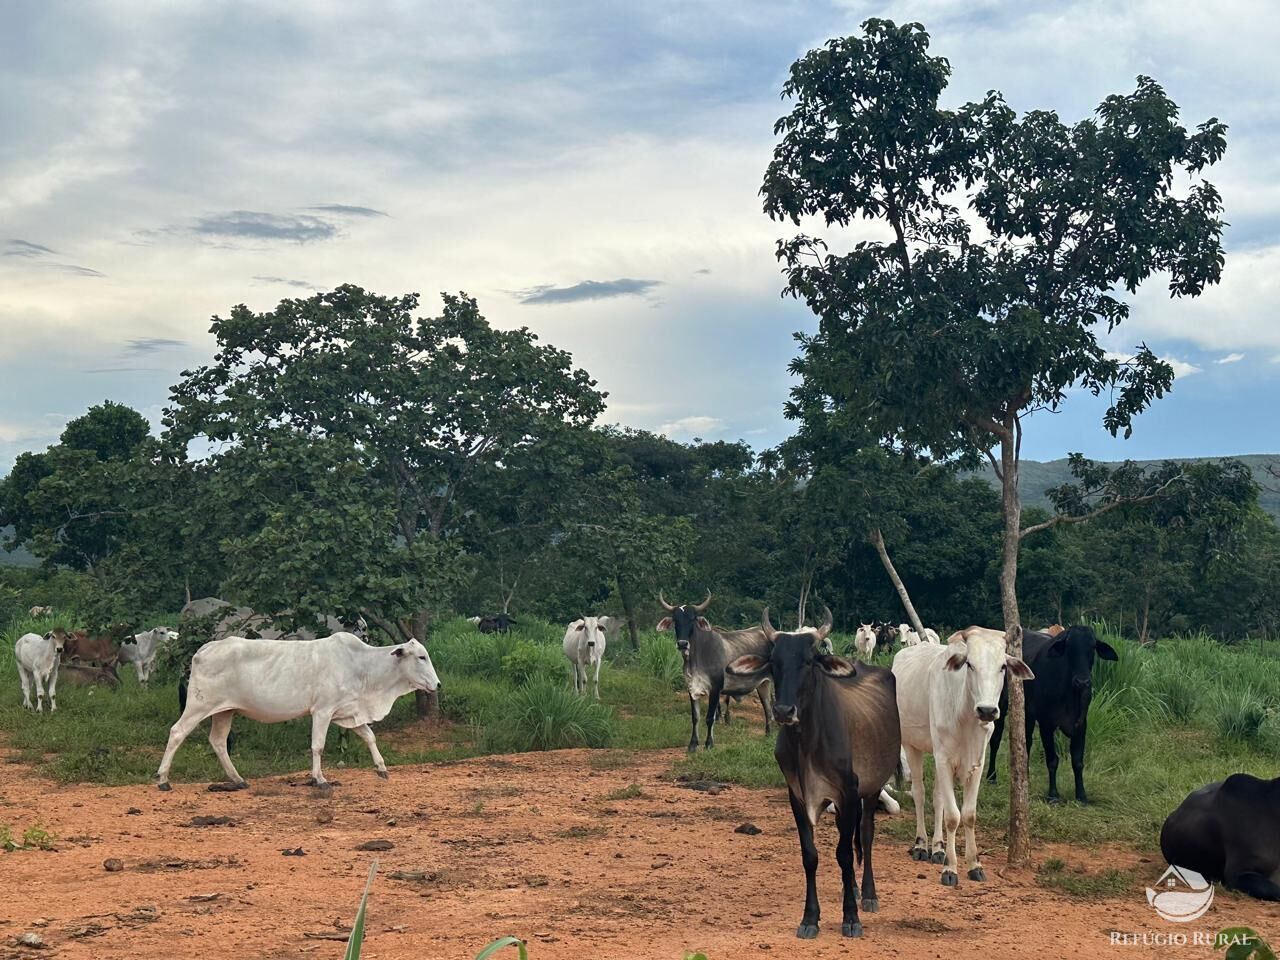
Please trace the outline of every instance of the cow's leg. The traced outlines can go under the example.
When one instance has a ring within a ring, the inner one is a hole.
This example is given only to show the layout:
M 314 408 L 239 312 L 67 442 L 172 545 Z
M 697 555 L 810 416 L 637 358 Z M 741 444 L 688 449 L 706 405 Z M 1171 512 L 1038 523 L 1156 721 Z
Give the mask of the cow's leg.
M 321 767 L 321 760 L 327 736 L 327 731 L 332 716 L 328 713 L 312 713 L 312 736 L 311 745 L 312 763 L 310 785 L 317 786 L 324 786 L 328 785 L 323 775 Z
M 573 681 L 575 693 L 581 694 L 583 684 L 582 669 L 580 661 L 576 659 L 573 662 Z
M 708 697 L 708 709 L 705 722 L 706 726 L 706 740 L 703 748 L 710 750 L 714 747 L 714 726 L 719 715 L 722 688 L 713 688 Z
M 1232 864 L 1228 863 L 1225 870 L 1224 885 L 1231 889 L 1238 891 L 1260 900 L 1275 901 L 1280 901 L 1280 885 L 1261 873 L 1253 872 L 1232 873 Z
M 862 804 L 857 794 L 855 781 L 852 789 L 846 784 L 844 794 L 836 813 L 838 836 L 836 855 L 841 871 L 843 894 L 842 935 L 846 937 L 860 937 L 863 931 L 858 912 L 858 888 L 854 872 L 854 839 L 860 825 Z M 865 847 L 862 852 L 865 858 Z
M 384 759 L 377 746 L 374 734 L 368 724 L 364 724 L 357 727 L 352 728 L 355 734 L 365 743 L 369 750 L 378 776 L 383 779 L 388 779 L 388 774 Z
M 180 746 L 208 715 L 197 707 L 196 709 L 184 710 L 183 714 L 171 728 L 170 734 L 162 760 L 156 776 L 159 789 L 166 792 L 171 789 L 168 779 L 170 768 L 175 755 Z M 192 704 L 189 699 L 188 706 Z
M 600 673 L 602 662 L 602 657 L 598 657 L 595 661 L 594 682 L 594 697 L 597 701 L 600 699 L 600 692 L 599 685 Z
M 872 860 L 872 851 L 875 829 L 874 819 L 877 805 L 877 797 L 861 799 L 862 812 L 861 817 L 861 844 L 863 868 L 862 899 L 862 909 L 867 912 L 877 912 L 879 907 Z
M 50 712 L 56 710 L 56 691 L 59 668 L 59 662 L 55 660 L 47 681 L 47 690 L 50 703 Z
M 997 782 L 996 764 L 998 752 L 1002 739 L 1005 720 L 1005 716 L 1002 711 L 1000 715 L 994 722 L 990 745 L 990 751 L 986 776 L 988 782 L 993 784 Z
M 946 833 L 945 829 L 947 802 L 942 790 L 943 779 L 939 757 L 935 753 L 935 779 L 933 796 L 934 808 L 934 825 L 930 861 L 935 864 L 944 864 L 946 860 Z M 948 792 L 954 801 L 954 788 L 952 774 L 946 778 Z
M 911 850 L 912 859 L 918 861 L 928 861 L 930 857 L 927 839 L 928 835 L 925 817 L 925 788 L 923 776 L 923 752 L 910 747 L 903 747 L 906 758 L 916 821 L 916 838 Z
M 725 693 L 722 698 L 722 705 L 721 722 L 726 726 L 731 725 L 731 697 Z
M 801 939 L 812 939 L 817 936 L 820 911 L 816 886 L 816 871 L 818 863 L 818 853 L 814 842 L 813 825 L 802 801 L 789 789 L 788 794 L 799 837 L 803 864 L 806 876 L 806 894 L 804 912 L 796 936 Z
M 1042 744 L 1044 750 L 1046 766 L 1048 775 L 1048 790 L 1046 798 L 1049 803 L 1059 803 L 1061 799 L 1058 790 L 1056 779 L 1059 762 L 1055 733 L 1055 725 L 1051 719 L 1042 718 L 1039 724 Z
M 23 696 L 23 707 L 29 710 L 34 709 L 31 702 L 30 696 L 32 679 L 25 667 L 20 662 L 17 665 Z
M 214 714 L 211 720 L 209 736 L 209 741 L 216 756 L 230 783 L 237 788 L 247 787 L 246 783 L 234 766 L 229 756 L 227 741 L 235 711 L 228 710 Z
M 958 860 L 956 850 L 956 833 L 960 823 L 961 815 L 955 796 L 954 769 L 950 759 L 935 754 L 935 803 L 944 833 L 945 843 L 941 884 L 948 886 L 958 886 Z
M 756 692 L 761 704 L 764 722 L 764 729 L 766 736 L 770 733 L 770 710 L 765 691 L 766 682 L 756 687 Z
M 965 831 L 965 852 L 968 869 L 967 877 L 973 881 L 986 881 L 986 875 L 980 861 L 976 837 L 976 810 L 982 777 L 980 762 L 968 771 L 963 783 L 963 806 L 959 815 Z
M 43 712 L 44 686 L 42 678 L 38 670 L 33 670 L 31 673 L 36 695 L 36 712 Z
M 699 744 L 698 735 L 699 709 L 698 708 L 697 699 L 692 695 L 690 695 L 691 720 L 692 728 L 691 737 L 688 747 L 688 752 L 692 753 L 696 752 Z
M 1086 733 L 1087 719 L 1081 721 L 1078 729 L 1071 735 L 1070 742 L 1071 759 L 1075 785 L 1075 794 L 1077 801 L 1083 804 L 1089 803 L 1084 784 L 1084 766 L 1086 742 Z

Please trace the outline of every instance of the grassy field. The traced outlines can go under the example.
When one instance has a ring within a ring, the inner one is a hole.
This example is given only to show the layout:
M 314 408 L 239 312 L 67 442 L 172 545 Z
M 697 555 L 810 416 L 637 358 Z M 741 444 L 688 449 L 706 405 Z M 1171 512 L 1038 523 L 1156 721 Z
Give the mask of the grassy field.
M 1040 799 L 1047 788 L 1041 749 L 1032 755 L 1034 833 L 1041 839 L 1088 844 L 1120 842 L 1153 848 L 1161 821 L 1191 789 L 1239 770 L 1272 777 L 1280 766 L 1280 649 L 1225 647 L 1204 636 L 1167 640 L 1147 649 L 1108 635 L 1121 660 L 1098 665 L 1085 776 L 1093 803 L 1050 805 Z M 440 623 L 429 645 L 443 683 L 442 710 L 451 724 L 429 734 L 413 722 L 411 697 L 403 698 L 379 728 L 380 743 L 389 765 L 449 760 L 486 753 L 583 746 L 601 748 L 601 765 L 624 764 L 627 750 L 680 747 L 688 742 L 689 722 L 678 656 L 669 634 L 646 633 L 637 652 L 622 637 L 610 645 L 601 678 L 601 704 L 575 696 L 560 645 L 564 627 L 529 620 L 509 635 L 482 635 L 464 619 Z M 57 714 L 38 715 L 22 709 L 12 645 L 20 634 L 69 622 L 23 619 L 11 624 L 0 639 L 0 726 L 5 745 L 59 780 L 116 784 L 147 782 L 154 773 L 177 708 L 176 677 L 160 675 L 144 690 L 126 666 L 120 691 L 61 687 Z M 772 742 L 742 723 L 718 728 L 716 750 L 678 761 L 673 772 L 757 787 L 783 786 L 772 755 Z M 306 719 L 271 726 L 237 719 L 235 761 L 246 778 L 305 770 L 309 761 L 309 723 Z M 985 845 L 997 845 L 1007 819 L 1007 749 L 1001 749 L 999 786 L 984 785 L 979 811 Z M 203 782 L 222 778 L 202 731 L 187 741 L 174 764 L 174 781 Z M 367 750 L 355 737 L 332 727 L 326 754 L 326 769 L 370 766 Z M 909 839 L 914 827 L 909 816 L 883 821 L 890 836 Z M 1064 743 L 1059 783 L 1070 796 L 1071 774 Z M 849 649 L 851 637 L 836 636 L 836 649 Z M 744 701 L 740 713 L 755 715 L 759 708 Z M 876 661 L 888 664 L 890 652 L 877 651 Z

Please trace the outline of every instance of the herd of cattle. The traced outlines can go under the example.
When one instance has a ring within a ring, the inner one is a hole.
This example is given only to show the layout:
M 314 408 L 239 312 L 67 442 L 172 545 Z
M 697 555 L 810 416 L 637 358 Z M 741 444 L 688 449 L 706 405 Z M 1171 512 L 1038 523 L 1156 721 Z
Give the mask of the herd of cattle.
M 823 811 L 833 811 L 839 832 L 836 853 L 844 886 L 842 935 L 862 934 L 854 857 L 862 866 L 861 911 L 879 909 L 872 858 L 877 809 L 898 810 L 888 784 L 896 777 L 909 777 L 917 824 L 911 858 L 940 865 L 943 885 L 959 885 L 956 833 L 963 824 L 967 879 L 985 881 L 976 835 L 976 811 L 983 774 L 993 783 L 1011 676 L 1025 684 L 1027 749 L 1040 726 L 1052 802 L 1058 801 L 1056 731 L 1069 737 L 1076 800 L 1087 803 L 1084 768 L 1094 660 L 1118 657 L 1087 625 L 1023 632 L 1023 658 L 1007 654 L 1004 632 L 971 626 L 942 640 L 935 631 L 863 623 L 855 635 L 853 660 L 832 650 L 830 609 L 821 626 L 775 631 L 765 607 L 758 627 L 732 631 L 713 626 L 705 616 L 711 593 L 700 603 L 671 604 L 658 594 L 665 613 L 656 629 L 674 632 L 691 707 L 690 752 L 698 750 L 699 701 L 706 701 L 704 748 L 714 747 L 714 728 L 723 704 L 756 694 L 767 726 L 778 726 L 775 756 L 788 786 L 806 877 L 805 907 L 797 936 L 810 939 L 819 933 L 814 827 Z M 321 760 L 329 724 L 350 728 L 366 743 L 379 777 L 388 774 L 370 725 L 386 716 L 397 698 L 412 691 L 437 691 L 441 685 L 427 650 L 417 639 L 387 647 L 370 646 L 358 635 L 365 625 L 329 619 L 330 636 L 278 631 L 268 618 L 211 598 L 187 604 L 183 617 L 218 617 L 213 639 L 194 654 L 186 683 L 180 687 L 181 715 L 172 728 L 157 775 L 160 790 L 169 790 L 168 774 L 176 751 L 198 725 L 211 717 L 209 741 L 228 779 L 214 790 L 246 787 L 228 755 L 228 734 L 236 713 L 267 723 L 312 716 L 311 783 L 325 785 Z M 1280 901 L 1280 781 L 1236 774 L 1192 793 L 1167 819 L 1159 841 L 1168 861 L 1258 898 Z M 133 661 L 144 684 L 160 647 L 179 634 L 159 626 L 115 645 L 110 638 L 60 630 L 21 636 L 15 650 L 26 707 L 34 685 L 38 712 L 47 686 L 50 709 L 55 709 L 58 667 L 115 672 L 117 663 Z M 618 622 L 606 617 L 582 617 L 567 626 L 563 647 L 579 694 L 592 682 L 596 698 L 608 633 Z M 927 833 L 923 759 L 934 756 L 933 833 Z M 506 632 L 516 621 L 507 614 L 471 620 L 483 632 Z M 875 646 L 900 642 L 889 669 L 867 662 Z

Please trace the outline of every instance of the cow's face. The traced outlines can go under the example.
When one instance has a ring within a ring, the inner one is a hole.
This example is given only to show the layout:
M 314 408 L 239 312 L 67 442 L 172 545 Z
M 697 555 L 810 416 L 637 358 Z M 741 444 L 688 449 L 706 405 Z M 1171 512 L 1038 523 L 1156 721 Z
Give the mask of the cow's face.
M 66 638 L 64 631 L 60 629 L 56 629 L 45 634 L 45 639 L 52 640 L 54 644 L 55 655 L 60 658 L 63 657 Z
M 772 678 L 775 694 L 773 712 L 775 721 L 781 726 L 799 726 L 808 703 L 815 670 L 834 676 L 847 677 L 855 673 L 855 665 L 845 658 L 831 655 L 821 645 L 822 639 L 815 630 L 789 634 L 774 634 L 767 656 L 746 655 L 733 660 L 726 668 L 727 674 L 755 679 Z
M 668 616 L 664 617 L 657 625 L 658 631 L 674 630 L 676 646 L 686 660 L 689 658 L 693 639 L 698 630 L 710 631 L 710 625 L 706 618 L 691 603 L 672 608 Z
M 946 648 L 949 654 L 945 662 L 945 669 L 963 673 L 967 693 L 966 702 L 972 704 L 977 718 L 981 723 L 991 723 L 1000 717 L 999 701 L 1007 676 L 1011 674 L 1025 680 L 1034 679 L 1034 674 L 1022 660 L 1006 654 L 1004 635 L 998 631 L 976 629 L 965 632 L 964 639 L 952 643 Z
M 605 648 L 605 633 L 609 617 L 583 617 L 577 622 L 575 627 L 580 643 L 584 643 L 591 652 L 591 659 L 596 659 L 601 656 Z
M 1048 657 L 1065 659 L 1065 666 L 1069 676 L 1069 689 L 1079 717 L 1087 711 L 1092 695 L 1092 673 L 1095 657 L 1113 661 L 1118 659 L 1115 651 L 1110 645 L 1098 639 L 1091 628 L 1080 626 L 1073 626 L 1058 635 L 1048 649 Z
M 439 679 L 426 648 L 417 640 L 412 640 L 392 649 L 391 654 L 401 663 L 401 669 L 415 688 L 428 692 L 435 692 L 440 686 Z

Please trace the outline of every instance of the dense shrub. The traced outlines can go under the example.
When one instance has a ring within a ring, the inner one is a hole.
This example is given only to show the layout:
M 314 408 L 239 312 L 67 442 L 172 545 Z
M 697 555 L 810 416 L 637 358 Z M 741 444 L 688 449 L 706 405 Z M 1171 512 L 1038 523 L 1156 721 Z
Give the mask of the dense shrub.
M 612 708 L 578 695 L 568 685 L 561 683 L 536 682 L 514 691 L 485 727 L 485 748 L 501 752 L 517 752 L 578 747 L 604 747 L 611 743 L 616 732 L 616 722 Z

